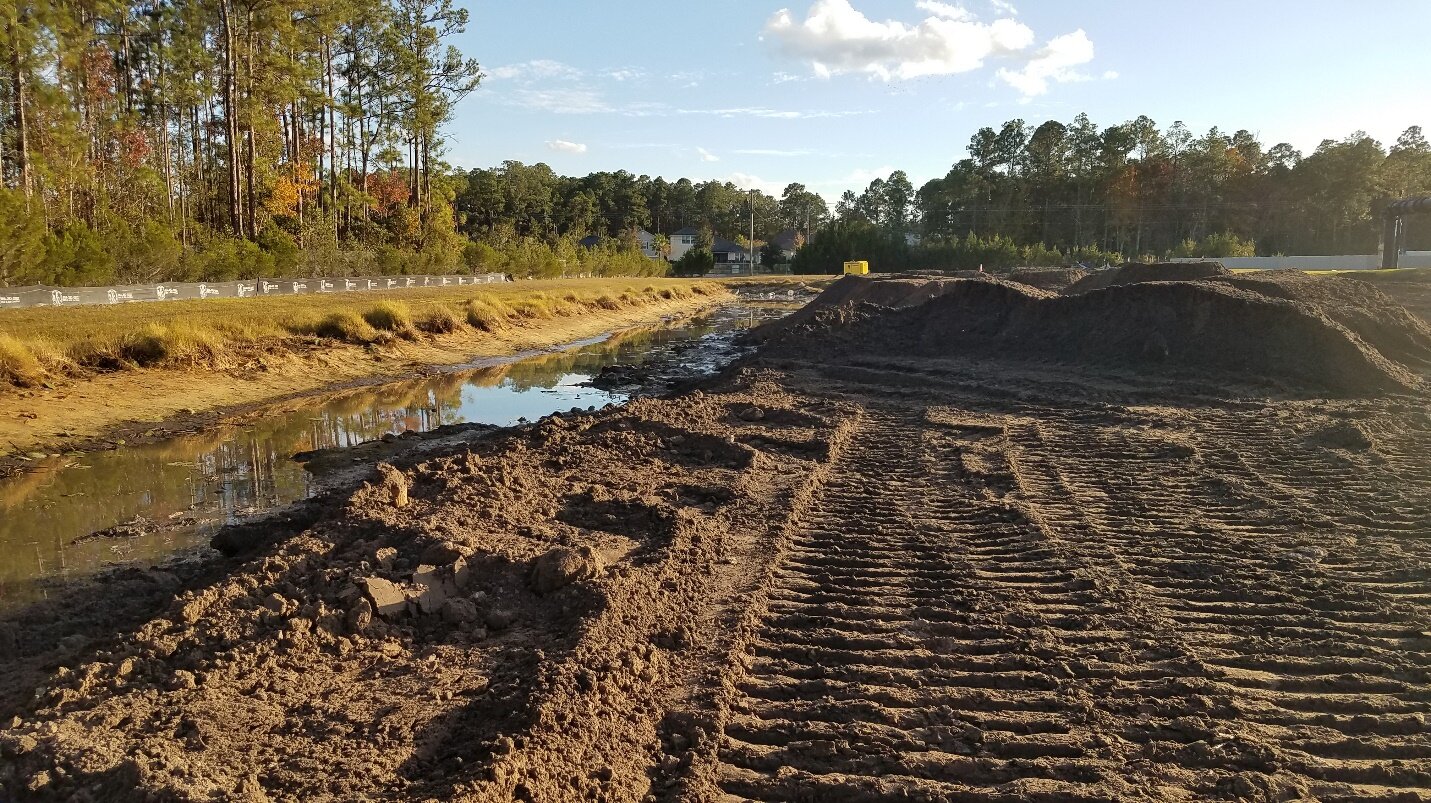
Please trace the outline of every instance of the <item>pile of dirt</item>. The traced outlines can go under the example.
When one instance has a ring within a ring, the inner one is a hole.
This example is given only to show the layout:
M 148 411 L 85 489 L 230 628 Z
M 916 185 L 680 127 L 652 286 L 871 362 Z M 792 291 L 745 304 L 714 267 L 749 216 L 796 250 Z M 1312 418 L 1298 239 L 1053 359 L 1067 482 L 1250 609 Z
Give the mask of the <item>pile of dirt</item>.
M 1342 280 L 1371 283 L 1411 313 L 1425 322 L 1431 323 L 1431 267 L 1421 269 L 1403 269 L 1392 271 L 1365 271 L 1354 275 L 1342 274 L 1338 277 Z
M 895 309 L 917 306 L 954 288 L 962 280 L 994 280 L 990 276 L 976 271 L 957 278 L 924 278 L 911 273 L 886 276 L 866 276 L 846 275 L 837 280 L 807 305 L 789 316 L 757 328 L 753 333 L 758 340 L 806 324 L 822 313 L 839 308 L 847 311 L 863 304 Z
M 781 510 L 837 445 L 845 416 L 832 404 L 792 396 L 753 375 L 730 393 L 634 402 L 623 409 L 553 417 L 401 466 L 382 464 L 363 487 L 332 499 L 302 528 L 232 529 L 214 544 L 237 563 L 226 572 L 168 585 L 172 600 L 66 659 L 38 683 L 0 699 L 0 798 L 36 800 L 219 800 L 317 799 L 638 800 L 652 785 L 652 767 L 677 772 L 692 747 L 710 738 L 695 723 L 663 722 L 662 717 L 724 654 L 730 628 L 712 625 L 714 615 L 748 597 L 759 574 L 735 567 L 761 553 Z M 32 678 L 55 635 L 31 616 L 0 623 L 0 647 L 15 658 L 16 677 Z
M 1352 395 L 1410 389 L 1420 383 L 1413 370 L 1378 351 L 1373 342 L 1394 343 L 1396 359 L 1417 352 L 1415 334 L 1398 339 L 1383 331 L 1384 314 L 1346 298 L 1339 309 L 1327 313 L 1311 301 L 1295 301 L 1216 282 L 1135 282 L 1110 286 L 1099 293 L 1059 296 L 1002 280 L 951 281 L 942 284 L 936 297 L 921 305 L 892 311 L 866 305 L 833 309 L 824 307 L 771 343 L 771 354 L 799 359 L 832 352 L 871 352 L 942 357 L 1009 358 L 1163 372 L 1217 372 L 1253 384 L 1265 383 Z M 1272 283 L 1274 287 L 1297 289 L 1294 283 Z M 1303 291 L 1298 298 L 1311 299 L 1314 294 Z
M 1381 290 L 1369 283 L 1342 277 L 1331 279 L 1293 270 L 1279 270 L 1221 276 L 1216 281 L 1263 295 L 1307 305 L 1353 332 L 1387 358 L 1419 368 L 1431 366 L 1431 324 L 1409 312 Z
M 1077 295 L 1113 286 L 1150 282 L 1179 281 L 1191 281 L 1231 276 L 1231 272 L 1218 262 L 1172 263 L 1128 263 L 1116 269 L 1097 271 L 1073 283 L 1064 290 L 1066 294 Z
M 1016 268 L 1006 277 L 1011 281 L 1044 290 L 1061 292 L 1089 276 L 1089 272 L 1083 268 L 1055 267 L 1047 268 Z

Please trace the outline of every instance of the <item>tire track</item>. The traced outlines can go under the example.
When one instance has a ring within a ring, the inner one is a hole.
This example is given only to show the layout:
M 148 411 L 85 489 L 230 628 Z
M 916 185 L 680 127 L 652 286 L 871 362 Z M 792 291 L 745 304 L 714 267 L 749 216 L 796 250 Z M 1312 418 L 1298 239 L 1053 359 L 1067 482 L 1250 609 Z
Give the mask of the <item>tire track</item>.
M 1148 780 L 1123 765 L 1118 723 L 1094 702 L 1103 685 L 1165 677 L 1164 648 L 1129 623 L 1125 606 L 1103 594 L 1034 520 L 990 494 L 988 477 L 945 472 L 937 464 L 949 455 L 931 450 L 924 416 L 873 410 L 794 539 L 774 578 L 768 610 L 752 649 L 719 750 L 719 786 L 730 799 L 774 801 L 979 800 L 1098 800 L 1133 796 Z M 954 430 L 955 440 L 975 442 L 987 435 L 981 425 Z M 1114 664 L 1102 656 L 1131 652 L 1142 658 L 1137 666 Z M 1008 471 L 992 476 L 993 485 L 1013 483 Z
M 1129 438 L 1125 426 L 1090 426 L 1067 415 L 1019 428 L 1021 478 L 1047 520 L 1155 603 L 1190 656 L 1201 662 L 1212 688 L 1160 700 L 1162 718 L 1194 718 L 1175 740 L 1156 725 L 1133 734 L 1153 760 L 1175 766 L 1201 765 L 1213 771 L 1214 790 L 1273 799 L 1308 795 L 1319 799 L 1421 800 L 1431 788 L 1431 741 L 1425 723 L 1431 708 L 1431 640 L 1427 637 L 1426 564 L 1396 561 L 1401 546 L 1419 554 L 1424 544 L 1405 540 L 1425 531 L 1418 522 L 1428 488 L 1404 472 L 1396 483 L 1371 461 L 1357 461 L 1288 439 L 1286 429 L 1254 417 L 1209 413 L 1192 428 L 1201 446 L 1192 453 L 1162 449 L 1156 438 Z M 1215 703 L 1197 722 L 1202 697 Z

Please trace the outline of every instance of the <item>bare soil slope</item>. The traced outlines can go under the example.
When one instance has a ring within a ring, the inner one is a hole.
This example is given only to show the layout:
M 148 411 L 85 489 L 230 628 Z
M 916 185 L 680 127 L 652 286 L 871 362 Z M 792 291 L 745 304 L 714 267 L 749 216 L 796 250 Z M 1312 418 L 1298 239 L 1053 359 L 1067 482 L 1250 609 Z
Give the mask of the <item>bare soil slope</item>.
M 793 355 L 823 351 L 1013 358 L 1084 365 L 1099 364 L 1164 374 L 1215 373 L 1251 382 L 1310 387 L 1317 392 L 1356 394 L 1414 387 L 1419 381 L 1415 370 L 1431 363 L 1431 330 L 1370 286 L 1346 287 L 1338 282 L 1298 274 L 1189 282 L 1130 282 L 1083 294 L 1062 297 L 998 279 L 942 281 L 934 300 L 890 312 L 875 306 L 817 304 L 807 316 L 768 330 L 772 354 Z M 845 291 L 856 300 L 874 294 Z
M 922 357 L 850 336 L 839 347 L 788 351 L 735 368 L 697 392 L 598 414 L 554 418 L 413 464 L 384 468 L 363 487 L 314 504 L 285 524 L 232 532 L 220 543 L 232 557 L 164 577 L 139 571 L 107 588 L 116 609 L 79 617 L 41 606 L 0 620 L 13 657 L 0 683 L 0 788 L 13 800 L 812 801 L 1431 800 L 1431 417 L 1417 392 L 1344 399 L 1243 395 L 1201 373 L 1194 383 L 1107 369 L 1098 361 L 973 358 L 958 349 Z M 965 334 L 932 326 L 937 316 L 863 306 L 849 314 L 855 328 L 921 322 L 934 341 Z M 1251 292 L 1197 282 L 1180 291 L 1216 312 L 1271 303 Z M 1052 298 L 998 283 L 969 283 L 981 294 L 1015 294 L 1036 307 Z M 932 310 L 973 303 L 961 290 L 924 305 Z

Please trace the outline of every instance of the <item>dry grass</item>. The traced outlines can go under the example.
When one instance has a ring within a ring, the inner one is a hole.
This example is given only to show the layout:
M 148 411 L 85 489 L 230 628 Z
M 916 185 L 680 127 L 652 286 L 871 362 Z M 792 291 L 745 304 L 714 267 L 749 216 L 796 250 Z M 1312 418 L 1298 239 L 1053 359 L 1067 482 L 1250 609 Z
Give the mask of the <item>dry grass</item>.
M 0 334 L 0 382 L 6 382 L 23 387 L 31 387 L 43 382 L 46 372 L 39 360 L 29 346 L 17 338 L 6 334 Z
M 428 334 L 449 334 L 459 331 L 463 325 L 463 319 L 449 307 L 439 306 L 431 309 L 423 314 L 415 323 L 417 329 Z
M 87 370 L 115 370 L 156 366 L 220 366 L 240 346 L 282 347 L 286 343 L 311 343 L 318 338 L 359 345 L 385 344 L 397 337 L 413 338 L 451 334 L 467 329 L 491 333 L 515 326 L 539 325 L 549 319 L 725 293 L 721 283 L 659 278 L 643 285 L 619 278 L 530 282 L 473 288 L 418 288 L 374 293 L 147 303 L 125 305 L 13 310 L 0 311 L 0 387 L 38 385 L 48 376 Z
M 389 332 L 401 336 L 411 336 L 415 331 L 412 311 L 407 305 L 399 301 L 381 301 L 365 309 L 361 317 L 376 330 Z

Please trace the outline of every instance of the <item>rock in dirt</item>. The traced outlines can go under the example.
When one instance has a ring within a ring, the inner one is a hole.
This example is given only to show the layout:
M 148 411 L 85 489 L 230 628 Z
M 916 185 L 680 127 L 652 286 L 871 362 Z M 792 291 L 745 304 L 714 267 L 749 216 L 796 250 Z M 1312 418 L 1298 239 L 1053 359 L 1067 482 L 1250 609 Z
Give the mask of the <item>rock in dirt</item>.
M 379 484 L 380 494 L 396 508 L 405 508 L 409 503 L 409 492 L 411 481 L 403 472 L 388 463 L 379 463 L 376 468 L 379 478 Z
M 354 633 L 361 633 L 366 631 L 371 624 L 374 611 L 372 603 L 366 598 L 360 598 L 349 607 L 345 617 L 345 622 L 349 632 Z
M 476 606 L 471 600 L 462 598 L 454 598 L 445 601 L 441 610 L 442 619 L 455 624 L 467 624 L 477 621 L 480 616 Z
M 406 612 L 408 599 L 403 589 L 391 581 L 376 577 L 370 577 L 360 581 L 364 591 L 377 614 L 386 617 L 392 617 L 401 615 Z
M 532 585 L 537 592 L 543 594 L 550 593 L 578 581 L 594 577 L 601 568 L 599 559 L 589 547 L 578 549 L 567 547 L 556 547 L 537 559 L 534 564 L 532 574 Z
M 465 557 L 468 551 L 452 541 L 439 541 L 427 547 L 421 554 L 419 559 L 422 564 L 427 564 L 436 566 L 450 564 L 457 560 Z
M 486 612 L 484 619 L 485 624 L 494 630 L 504 630 L 512 626 L 516 620 L 515 614 L 509 611 L 501 609 L 493 609 Z

